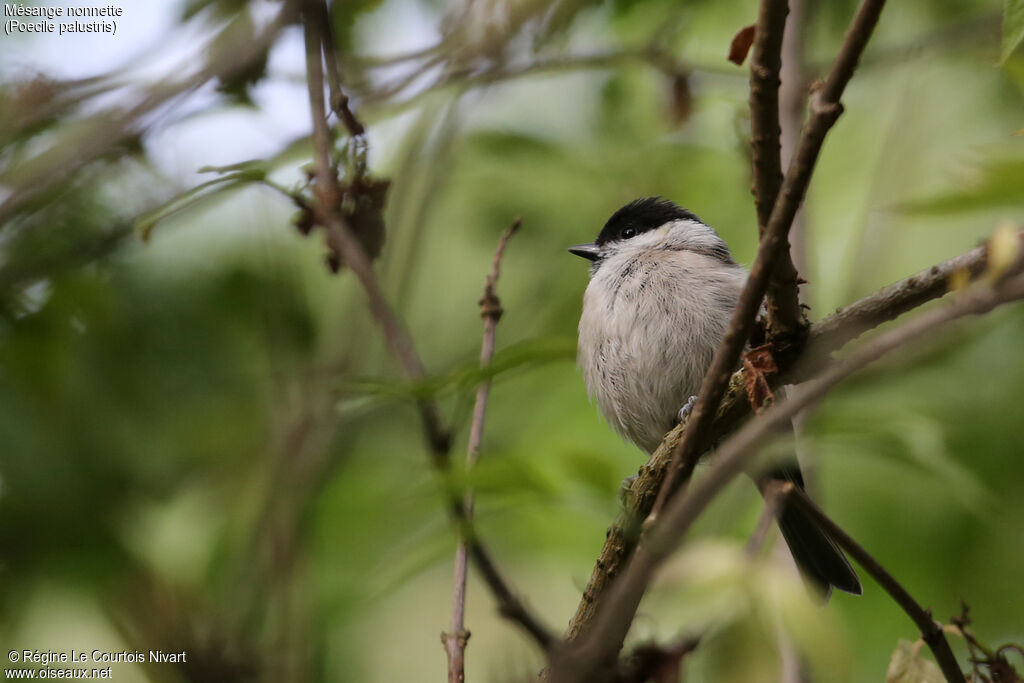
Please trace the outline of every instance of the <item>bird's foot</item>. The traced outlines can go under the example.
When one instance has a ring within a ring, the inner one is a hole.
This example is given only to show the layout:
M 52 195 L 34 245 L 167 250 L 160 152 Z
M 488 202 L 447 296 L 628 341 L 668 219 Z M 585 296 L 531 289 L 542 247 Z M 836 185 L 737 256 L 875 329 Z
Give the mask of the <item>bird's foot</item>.
M 632 498 L 632 487 L 638 475 L 633 475 L 623 479 L 618 490 L 618 499 L 620 504 L 623 509 L 628 509 Z
M 677 416 L 678 422 L 681 423 L 685 421 L 692 411 L 697 400 L 697 396 L 693 395 L 688 398 L 688 399 L 684 405 L 679 410 Z

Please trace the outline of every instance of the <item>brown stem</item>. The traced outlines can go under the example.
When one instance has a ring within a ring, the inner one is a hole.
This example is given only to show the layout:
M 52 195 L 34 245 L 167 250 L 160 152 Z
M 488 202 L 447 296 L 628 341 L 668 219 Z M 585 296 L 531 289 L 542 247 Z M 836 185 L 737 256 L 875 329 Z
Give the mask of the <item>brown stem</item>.
M 782 66 L 779 96 L 781 157 L 783 166 L 790 164 L 795 151 L 807 108 L 807 97 L 809 86 L 806 63 L 806 39 L 809 8 L 807 0 L 789 0 L 789 7 L 782 47 Z M 796 214 L 789 236 L 792 263 L 798 273 L 808 274 L 805 210 L 803 206 Z M 799 301 L 804 302 L 805 297 L 801 297 Z
M 450 630 L 441 634 L 441 640 L 446 652 L 448 669 L 448 683 L 464 683 L 465 651 L 471 633 L 465 627 L 465 603 L 468 561 L 467 549 L 465 543 L 460 540 L 457 547 L 454 564 L 453 597 L 453 603 Z
M 984 245 L 943 262 L 939 263 L 892 284 L 854 303 L 839 309 L 815 325 L 812 330 L 810 350 L 819 349 L 830 351 L 837 349 L 856 338 L 866 331 L 895 318 L 933 299 L 943 296 L 949 291 L 951 281 L 955 273 L 962 272 L 969 282 L 985 271 L 988 263 L 988 246 Z M 1018 235 L 1024 244 L 1024 230 Z
M 789 482 L 778 484 L 778 495 L 797 505 L 844 550 L 866 571 L 870 574 L 904 611 L 919 628 L 922 638 L 932 651 L 948 683 L 964 683 L 965 679 L 945 637 L 941 625 L 932 618 L 930 611 L 918 604 L 909 593 L 879 562 L 828 516 L 801 490 Z
M 460 539 L 456 551 L 454 569 L 453 605 L 450 631 L 441 635 L 448 657 L 448 673 L 449 683 L 462 683 L 464 679 L 465 650 L 470 633 L 465 628 L 465 603 L 468 555 L 466 544 Z M 481 369 L 490 364 L 495 349 L 497 324 L 503 312 L 496 290 L 501 261 L 509 239 L 520 227 L 521 221 L 517 218 L 501 236 L 492 263 L 491 270 L 486 279 L 483 297 L 480 302 L 484 328 L 480 357 Z M 478 387 L 474 407 L 466 458 L 467 472 L 479 458 L 491 382 L 486 378 Z M 473 498 L 471 492 L 467 492 L 464 502 L 466 519 L 473 519 Z
M 316 5 L 315 10 L 318 16 L 317 25 L 321 40 L 330 96 L 330 109 L 335 112 L 352 137 L 357 137 L 365 134 L 365 128 L 350 108 L 349 100 L 342 87 L 341 73 L 336 48 L 331 19 L 326 0 L 320 0 Z
M 588 681 L 614 659 L 633 620 L 638 605 L 657 568 L 678 547 L 691 525 L 721 490 L 750 463 L 763 444 L 799 412 L 819 402 L 831 389 L 854 373 L 892 351 L 919 339 L 952 321 L 968 315 L 985 313 L 1002 303 L 1024 298 L 1024 277 L 1018 276 L 996 284 L 982 283 L 962 293 L 946 305 L 931 310 L 869 341 L 843 361 L 832 366 L 813 381 L 807 383 L 801 392 L 774 405 L 749 422 L 719 448 L 715 463 L 697 484 L 669 502 L 659 523 L 651 528 L 645 537 L 646 542 L 637 549 L 627 568 L 603 601 L 592 629 L 572 650 L 562 651 L 552 667 L 552 679 L 556 681 Z
M 787 0 L 761 0 L 750 64 L 750 92 L 749 101 L 751 121 L 751 152 L 753 171 L 753 191 L 758 220 L 759 236 L 763 236 L 783 179 L 781 160 L 781 131 L 779 115 L 779 95 L 781 63 L 781 53 L 788 10 Z
M 341 194 L 336 173 L 329 158 L 332 142 L 325 111 L 323 73 L 319 33 L 316 27 L 316 3 L 311 3 L 310 11 L 304 12 L 305 38 L 308 87 L 312 113 L 314 153 L 316 172 L 315 196 L 318 216 L 327 227 L 329 244 L 339 252 L 362 286 L 371 313 L 381 328 L 389 349 L 399 362 L 407 379 L 419 380 L 426 376 L 425 368 L 410 336 L 387 302 L 368 257 L 337 209 Z M 436 460 L 446 460 L 450 438 L 443 428 L 435 406 L 430 401 L 420 400 L 418 406 L 431 452 Z
M 646 63 L 660 71 L 671 75 L 682 73 L 699 73 L 732 80 L 738 77 L 734 68 L 687 62 L 680 60 L 671 52 L 657 45 L 643 45 L 638 47 L 546 58 L 519 65 L 498 64 L 483 71 L 452 66 L 417 93 L 400 100 L 395 99 L 426 72 L 444 62 L 443 56 L 436 55 L 419 69 L 395 83 L 366 93 L 362 100 L 363 104 L 386 106 L 389 111 L 402 110 L 419 101 L 424 97 L 447 87 L 454 87 L 467 90 L 526 77 L 577 70 L 615 68 L 634 62 Z
M 750 80 L 751 152 L 753 171 L 753 189 L 760 238 L 764 236 L 783 178 L 781 159 L 781 133 L 779 105 L 781 58 L 788 9 L 787 0 L 761 0 L 750 65 Z M 766 292 L 766 306 L 769 335 L 773 337 L 789 338 L 806 331 L 807 323 L 799 305 L 797 272 L 792 262 L 787 242 L 786 251 L 778 256 Z

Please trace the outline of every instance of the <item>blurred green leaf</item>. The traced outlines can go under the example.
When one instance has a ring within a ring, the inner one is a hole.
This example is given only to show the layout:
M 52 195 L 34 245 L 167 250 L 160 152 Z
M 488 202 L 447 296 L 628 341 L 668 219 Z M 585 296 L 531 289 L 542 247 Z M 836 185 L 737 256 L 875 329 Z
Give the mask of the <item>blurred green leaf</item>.
M 232 69 L 222 70 L 217 80 L 217 91 L 224 95 L 234 104 L 242 106 L 253 106 L 249 90 L 266 76 L 269 47 L 245 62 L 238 62 L 236 56 L 241 46 L 250 44 L 256 39 L 257 31 L 249 9 L 234 14 L 210 43 L 208 49 L 208 59 L 211 64 L 230 63 L 235 60 Z
M 255 162 L 245 162 L 245 170 L 236 171 L 200 184 L 175 196 L 159 207 L 144 214 L 136 219 L 135 228 L 143 241 L 148 241 L 157 225 L 167 218 L 200 202 L 253 183 L 262 182 L 266 177 L 266 171 L 263 165 Z M 216 167 L 203 167 L 202 172 L 219 171 Z
M 352 0 L 344 2 L 332 2 L 330 8 L 333 31 L 336 46 L 339 53 L 343 55 L 352 51 L 354 38 L 354 31 L 358 18 L 375 10 L 383 4 L 383 0 Z
M 509 372 L 575 358 L 576 340 L 560 338 L 546 338 L 523 341 L 497 351 L 489 364 L 481 368 L 476 360 L 466 362 L 447 373 L 431 377 L 416 383 L 411 383 L 385 378 L 357 378 L 346 383 L 345 390 L 371 395 L 414 398 L 435 398 L 446 395 L 455 390 L 464 391 L 473 389 L 485 380 L 490 380 Z
M 1024 39 L 1024 0 L 1005 0 L 1003 20 L 1003 30 L 1001 59 L 1004 63 L 1009 56 L 1013 53 Z
M 271 167 L 271 163 L 261 159 L 255 159 L 222 166 L 215 166 L 207 165 L 198 169 L 198 173 L 215 173 L 222 174 L 237 173 L 249 177 L 254 180 L 261 180 L 265 178 Z
M 1002 207 L 1024 208 L 1024 194 L 1021 190 L 1024 185 L 1024 157 L 1015 159 L 996 159 L 984 161 L 975 171 L 972 177 L 958 184 L 957 189 L 952 189 L 930 198 L 907 202 L 896 207 L 903 211 L 931 215 L 945 215 L 956 213 L 991 209 Z
M 594 453 L 586 451 L 568 451 L 562 455 L 561 461 L 570 480 L 578 482 L 596 495 L 610 499 L 619 488 L 622 478 L 621 473 L 614 462 L 599 457 Z

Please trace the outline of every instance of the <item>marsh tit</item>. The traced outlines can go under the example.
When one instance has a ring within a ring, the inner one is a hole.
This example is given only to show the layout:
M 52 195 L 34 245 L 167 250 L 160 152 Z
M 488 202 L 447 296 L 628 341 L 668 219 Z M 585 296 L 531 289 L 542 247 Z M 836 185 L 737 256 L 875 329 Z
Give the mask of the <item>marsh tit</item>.
M 748 273 L 733 260 L 729 248 L 716 232 L 691 212 L 663 198 L 645 198 L 630 203 L 613 213 L 594 242 L 570 247 L 569 252 L 591 261 L 590 280 L 585 292 L 579 327 L 578 359 L 589 393 L 608 422 L 618 433 L 650 454 L 691 406 L 715 351 L 725 334 Z M 837 545 L 795 506 L 783 505 L 777 514 L 779 526 L 799 569 L 808 582 L 827 598 L 833 588 L 860 595 L 862 588 L 854 571 Z M 796 460 L 774 468 L 761 479 L 761 485 L 775 478 L 804 485 Z

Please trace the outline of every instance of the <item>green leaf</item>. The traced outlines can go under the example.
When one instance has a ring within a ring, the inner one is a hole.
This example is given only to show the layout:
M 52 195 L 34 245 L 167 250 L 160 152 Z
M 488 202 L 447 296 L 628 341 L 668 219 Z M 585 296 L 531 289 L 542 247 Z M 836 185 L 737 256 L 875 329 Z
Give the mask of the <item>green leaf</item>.
M 266 175 L 265 171 L 250 168 L 246 170 L 231 173 L 200 184 L 175 196 L 159 207 L 140 216 L 135 221 L 135 228 L 143 241 L 148 241 L 157 224 L 170 216 L 199 202 L 230 190 L 235 189 L 244 185 L 263 181 Z
M 269 162 L 259 159 L 245 161 L 223 166 L 215 166 L 207 165 L 198 169 L 198 173 L 211 173 L 226 174 L 233 173 L 249 177 L 256 182 L 265 179 L 270 167 Z
M 365 396 L 380 396 L 392 398 L 437 398 L 459 389 L 466 391 L 475 389 L 479 384 L 510 372 L 573 359 L 575 355 L 576 342 L 571 339 L 551 337 L 523 341 L 498 351 L 487 366 L 480 368 L 478 360 L 467 361 L 447 373 L 427 378 L 417 382 L 410 383 L 403 380 L 370 377 L 358 378 L 345 384 L 344 391 Z
M 356 23 L 360 16 L 374 11 L 382 4 L 382 0 L 353 0 L 345 2 L 333 2 L 330 11 L 334 29 L 335 45 L 338 52 L 343 54 L 351 51 L 354 41 L 354 31 Z
M 957 184 L 958 188 L 924 199 L 912 200 L 897 207 L 901 211 L 935 215 L 982 210 L 1001 207 L 1020 207 L 1022 202 L 1021 188 L 1024 184 L 1024 159 L 1004 159 L 989 160 L 976 171 L 973 178 Z
M 1003 30 L 1001 62 L 1005 62 L 1010 55 L 1014 52 L 1024 38 L 1024 0 L 1005 0 L 1003 23 Z

